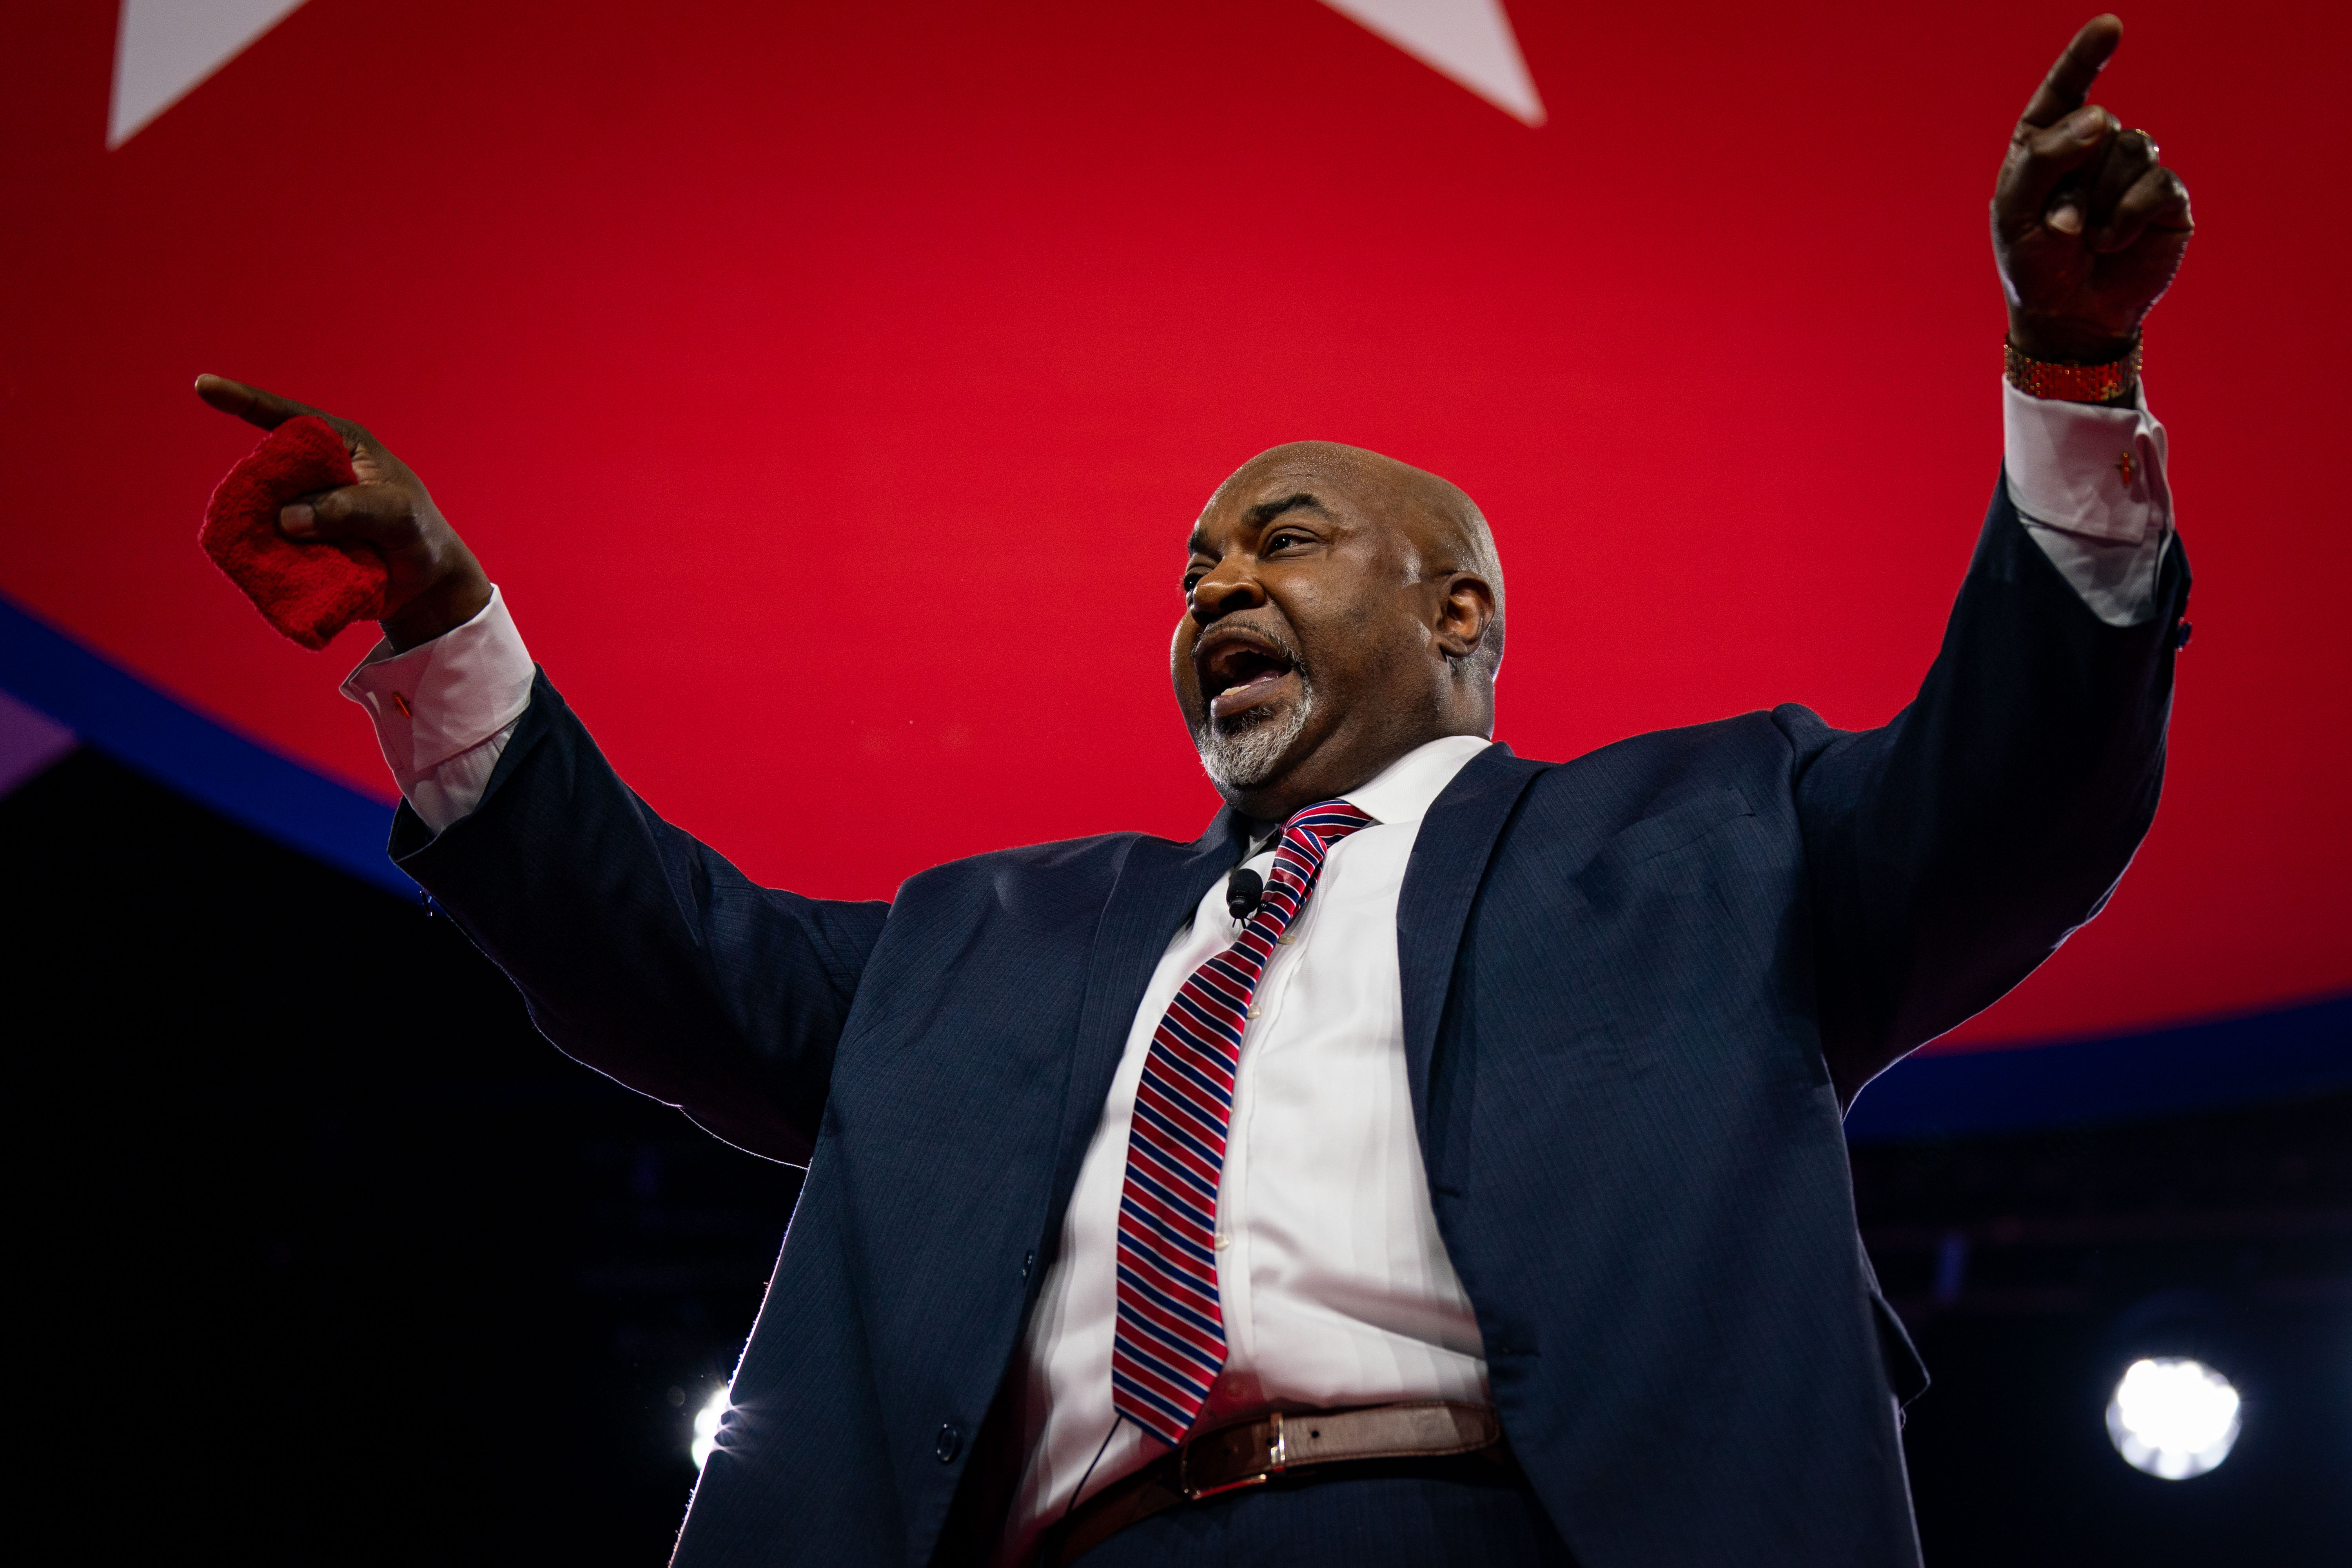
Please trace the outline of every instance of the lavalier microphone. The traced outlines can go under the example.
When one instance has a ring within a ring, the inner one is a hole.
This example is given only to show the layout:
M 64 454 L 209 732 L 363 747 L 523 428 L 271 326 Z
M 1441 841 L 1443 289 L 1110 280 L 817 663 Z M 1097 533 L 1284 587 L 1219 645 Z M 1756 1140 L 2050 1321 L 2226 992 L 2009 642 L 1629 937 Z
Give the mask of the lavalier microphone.
M 1255 910 L 1263 899 L 1265 885 L 1263 878 L 1257 873 L 1244 867 L 1237 868 L 1229 875 L 1226 894 L 1226 907 L 1235 921 L 1246 921 Z

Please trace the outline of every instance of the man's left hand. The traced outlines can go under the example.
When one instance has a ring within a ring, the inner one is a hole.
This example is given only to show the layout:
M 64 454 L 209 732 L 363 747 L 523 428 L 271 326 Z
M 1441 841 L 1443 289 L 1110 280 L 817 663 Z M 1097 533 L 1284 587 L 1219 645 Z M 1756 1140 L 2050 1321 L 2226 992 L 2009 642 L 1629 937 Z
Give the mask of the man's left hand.
M 2121 21 L 2110 14 L 2085 23 L 2055 63 L 2020 119 L 1998 178 L 1991 213 L 1994 246 L 2009 308 L 2011 344 L 2035 361 L 2096 364 L 2120 360 L 2137 345 L 2142 319 L 2173 280 L 2192 231 L 2188 192 L 2177 174 L 2160 163 L 2156 142 L 2143 130 L 2123 130 L 2114 115 L 2084 100 L 2121 39 Z

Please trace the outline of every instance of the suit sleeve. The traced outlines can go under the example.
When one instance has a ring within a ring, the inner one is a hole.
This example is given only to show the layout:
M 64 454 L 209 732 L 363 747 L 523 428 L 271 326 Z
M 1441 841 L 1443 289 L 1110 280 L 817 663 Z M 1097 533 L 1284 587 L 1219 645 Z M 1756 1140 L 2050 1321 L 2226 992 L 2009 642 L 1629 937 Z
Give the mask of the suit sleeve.
M 1781 708 L 1774 716 L 1794 747 L 1795 789 L 1811 902 L 1816 1005 L 1823 1045 L 1843 1103 L 1901 1055 L 1958 1025 L 2010 991 L 2105 902 L 2152 822 L 2162 780 L 2175 653 L 2190 578 L 2178 538 L 2164 555 L 2152 617 L 2125 627 L 2105 622 L 2029 536 L 2005 482 L 1999 486 L 1939 651 L 1915 700 L 1881 730 L 1840 734 L 1803 708 Z
M 635 1089 L 676 1106 L 722 1139 L 769 1158 L 804 1163 L 814 1144 L 838 1038 L 888 905 L 820 900 L 757 887 L 719 855 L 662 819 L 618 778 L 586 731 L 541 672 L 478 808 L 436 836 L 404 803 L 394 820 L 391 854 L 517 984 L 539 1028 L 562 1050 Z

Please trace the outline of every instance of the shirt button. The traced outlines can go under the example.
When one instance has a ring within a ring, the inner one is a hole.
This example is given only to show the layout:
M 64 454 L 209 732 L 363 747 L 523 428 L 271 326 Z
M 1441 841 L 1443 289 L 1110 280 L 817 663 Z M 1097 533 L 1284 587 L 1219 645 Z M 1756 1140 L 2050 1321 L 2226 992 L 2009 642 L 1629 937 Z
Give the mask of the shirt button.
M 940 1426 L 935 1440 L 935 1456 L 941 1464 L 951 1463 L 960 1450 L 961 1435 L 960 1427 L 951 1422 Z
M 1215 1234 L 1213 1240 L 1214 1248 L 1221 1251 L 1226 1249 L 1230 1246 L 1231 1238 L 1228 1234 L 1221 1231 Z
M 1254 1005 L 1247 1010 L 1247 1018 L 1255 1019 L 1260 1016 L 1260 1010 L 1257 1006 Z

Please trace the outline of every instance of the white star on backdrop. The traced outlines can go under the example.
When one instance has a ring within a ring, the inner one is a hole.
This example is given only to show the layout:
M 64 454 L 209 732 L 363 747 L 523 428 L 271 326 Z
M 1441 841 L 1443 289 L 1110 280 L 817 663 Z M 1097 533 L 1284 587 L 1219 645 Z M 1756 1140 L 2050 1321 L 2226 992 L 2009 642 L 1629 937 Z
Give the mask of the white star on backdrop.
M 303 0 L 122 0 L 118 28 L 108 140 L 110 149 L 121 145 L 298 6 Z
M 1546 113 L 1500 0 L 1323 0 L 1330 6 L 1532 127 L 1544 123 Z
M 107 144 L 118 148 L 302 4 L 304 0 L 121 0 Z M 1323 0 L 1329 5 L 1530 126 L 1540 125 L 1547 117 L 1500 0 Z

